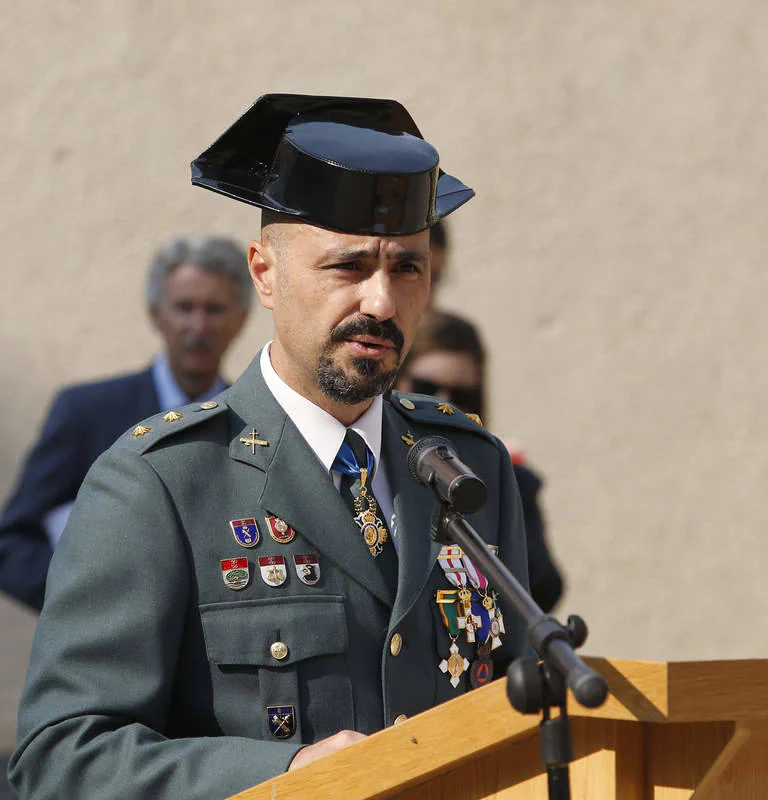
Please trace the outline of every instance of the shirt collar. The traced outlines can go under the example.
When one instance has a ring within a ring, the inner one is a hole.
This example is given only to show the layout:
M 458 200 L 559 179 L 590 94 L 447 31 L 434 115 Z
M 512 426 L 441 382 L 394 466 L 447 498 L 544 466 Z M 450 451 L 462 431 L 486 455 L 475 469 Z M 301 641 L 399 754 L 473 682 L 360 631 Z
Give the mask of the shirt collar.
M 152 376 L 160 407 L 160 411 L 167 411 L 188 404 L 192 399 L 188 398 L 175 379 L 171 370 L 167 353 L 162 353 L 156 357 L 152 365 Z M 218 394 L 226 388 L 226 382 L 218 375 L 212 386 L 199 397 L 194 399 L 201 402 L 209 399 Z
M 309 445 L 329 472 L 345 436 L 347 428 L 333 416 L 297 392 L 285 383 L 275 371 L 269 355 L 271 341 L 261 350 L 260 365 L 265 382 L 277 401 L 296 426 Z M 362 416 L 349 427 L 361 435 L 374 456 L 374 463 L 378 467 L 381 452 L 383 409 L 383 400 L 381 396 L 376 396 L 371 405 Z

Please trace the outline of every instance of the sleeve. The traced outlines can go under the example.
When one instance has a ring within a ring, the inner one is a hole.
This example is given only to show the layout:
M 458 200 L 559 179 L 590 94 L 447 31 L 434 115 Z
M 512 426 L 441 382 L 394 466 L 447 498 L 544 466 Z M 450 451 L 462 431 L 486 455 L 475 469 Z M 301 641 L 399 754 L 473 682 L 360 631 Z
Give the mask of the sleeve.
M 98 460 L 86 480 L 53 559 L 46 602 L 35 634 L 28 677 L 19 709 L 18 746 L 9 763 L 9 778 L 20 799 L 118 797 L 122 800 L 153 798 L 225 798 L 286 770 L 300 745 L 232 737 L 169 738 L 163 734 L 168 728 L 176 673 L 185 667 L 180 661 L 181 645 L 191 598 L 191 569 L 173 503 L 161 480 L 143 457 L 126 448 L 114 447 Z
M 71 393 L 65 390 L 55 398 L 38 440 L 27 456 L 22 472 L 0 520 L 0 589 L 39 611 L 42 606 L 48 569 L 52 553 L 52 549 L 44 525 L 44 516 L 57 507 L 73 501 L 87 470 L 83 462 L 77 416 L 73 408 Z
M 551 556 L 546 542 L 544 521 L 538 502 L 538 493 L 541 486 L 541 480 L 532 470 L 519 466 L 514 466 L 514 472 L 520 491 L 524 516 L 528 551 L 529 579 L 533 598 L 545 613 L 549 613 L 555 606 L 563 591 L 563 583 L 562 578 Z

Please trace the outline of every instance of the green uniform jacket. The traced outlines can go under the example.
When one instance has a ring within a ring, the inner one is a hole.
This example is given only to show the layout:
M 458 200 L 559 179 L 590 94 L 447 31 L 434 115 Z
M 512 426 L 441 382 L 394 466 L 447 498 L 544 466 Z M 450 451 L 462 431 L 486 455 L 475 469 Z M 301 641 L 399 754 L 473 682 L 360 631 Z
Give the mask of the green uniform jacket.
M 434 600 L 437 588 L 451 588 L 436 561 L 440 547 L 428 536 L 434 496 L 409 476 L 406 461 L 409 439 L 438 434 L 449 437 L 463 461 L 487 483 L 490 500 L 470 521 L 524 584 L 526 580 L 525 538 L 518 494 L 508 456 L 498 441 L 465 415 L 441 413 L 432 398 L 395 395 L 384 404 L 383 450 L 393 497 L 399 547 L 399 587 L 393 599 L 349 512 L 324 468 L 267 388 L 256 359 L 235 385 L 218 397 L 217 407 L 185 406 L 176 422 L 156 416 L 143 423 L 150 431 L 138 437 L 128 432 L 96 462 L 85 482 L 53 560 L 19 715 L 19 744 L 8 771 L 19 798 L 223 798 L 283 772 L 300 747 L 347 728 L 369 734 L 468 690 L 466 674 L 455 689 L 438 667 L 451 645 Z M 507 660 L 524 650 L 524 630 L 509 608 L 504 610 L 507 633 L 494 655 Z M 295 707 L 296 732 L 280 741 L 269 729 L 266 706 Z M 236 591 L 224 584 L 221 560 L 247 556 L 250 576 L 247 587 Z M 270 555 L 284 556 L 288 580 L 276 588 L 262 580 L 257 558 Z M 229 521 L 255 517 L 262 535 L 258 544 L 247 550 L 236 541 Z M 292 555 L 316 553 L 321 577 L 314 586 L 299 581 Z M 297 534 L 289 544 L 271 538 L 265 516 L 281 517 Z M 254 427 L 267 446 L 242 444 Z M 287 655 L 276 659 L 271 646 L 277 641 L 287 645 Z M 461 650 L 471 661 L 475 649 L 461 637 Z M 390 645 L 395 633 L 403 640 L 398 655 Z

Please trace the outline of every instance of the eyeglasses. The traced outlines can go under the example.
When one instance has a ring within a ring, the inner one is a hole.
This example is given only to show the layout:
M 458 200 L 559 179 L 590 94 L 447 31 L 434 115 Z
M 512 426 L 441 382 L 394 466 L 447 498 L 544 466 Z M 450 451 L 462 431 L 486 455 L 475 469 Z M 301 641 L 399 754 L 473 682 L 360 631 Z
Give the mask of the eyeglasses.
M 482 405 L 482 392 L 481 387 L 453 386 L 437 383 L 426 379 L 411 377 L 410 379 L 412 392 L 420 394 L 445 396 L 462 411 L 473 413 L 478 412 Z

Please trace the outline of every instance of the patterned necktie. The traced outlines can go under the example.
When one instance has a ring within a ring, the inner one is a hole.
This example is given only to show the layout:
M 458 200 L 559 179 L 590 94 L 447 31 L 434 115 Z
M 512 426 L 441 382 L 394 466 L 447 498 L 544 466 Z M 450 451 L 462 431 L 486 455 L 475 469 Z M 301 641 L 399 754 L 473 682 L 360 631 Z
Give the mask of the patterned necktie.
M 361 436 L 349 428 L 332 467 L 336 471 L 342 473 L 340 495 L 351 512 L 371 555 L 379 565 L 386 583 L 394 598 L 397 585 L 398 561 L 396 552 L 372 491 L 372 481 L 374 462 L 373 456 Z

